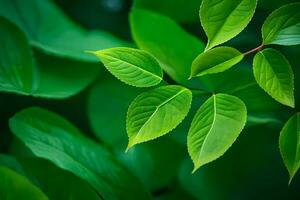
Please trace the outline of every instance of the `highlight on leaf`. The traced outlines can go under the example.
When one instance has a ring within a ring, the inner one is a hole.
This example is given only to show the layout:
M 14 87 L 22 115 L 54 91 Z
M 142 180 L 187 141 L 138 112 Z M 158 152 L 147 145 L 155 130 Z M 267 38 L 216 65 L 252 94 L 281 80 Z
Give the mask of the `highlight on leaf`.
M 295 107 L 294 92 L 294 76 L 292 68 L 285 56 L 278 51 L 270 48 L 264 50 L 257 53 L 254 58 L 253 63 L 253 68 L 254 76 L 256 80 L 260 87 L 264 90 L 272 97 L 277 101 L 287 106 L 291 107 Z
M 154 57 L 145 51 L 131 48 L 120 47 L 114 48 L 91 52 L 99 58 L 107 69 L 110 72 L 116 77 L 127 84 L 138 87 L 149 87 L 154 86 L 158 84 L 162 81 L 163 73 L 159 63 Z
M 143 93 L 136 97 L 133 101 L 129 107 L 127 114 L 126 126 L 127 132 L 129 139 L 127 150 L 133 146 L 140 143 L 155 139 L 168 133 L 169 132 L 182 122 L 188 113 L 191 105 L 192 99 L 192 92 L 188 89 L 181 86 L 173 85 L 163 86 Z
M 217 159 L 227 151 L 235 141 L 241 132 L 246 123 L 247 117 L 247 110 L 245 104 L 238 98 L 234 96 L 220 93 L 221 94 L 215 94 L 206 101 L 198 110 L 192 122 L 188 135 L 187 141 L 189 154 L 193 160 L 194 166 L 193 173 L 202 166 Z
M 219 73 L 229 69 L 233 66 L 240 62 L 243 58 L 244 56 L 241 52 L 231 47 L 227 47 L 223 46 L 221 47 L 217 47 L 200 54 L 193 62 L 192 64 L 191 77 L 196 77 L 211 74 Z

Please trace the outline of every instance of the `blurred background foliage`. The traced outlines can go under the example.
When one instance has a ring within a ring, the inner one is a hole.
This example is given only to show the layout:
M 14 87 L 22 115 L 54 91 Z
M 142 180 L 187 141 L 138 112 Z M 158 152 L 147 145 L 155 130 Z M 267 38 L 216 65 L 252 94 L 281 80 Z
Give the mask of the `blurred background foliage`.
M 63 87 L 74 87 L 74 84 L 83 85 L 78 89 L 79 93 L 68 98 L 58 100 L 37 98 L 7 93 L 0 93 L 0 150 L 2 154 L 11 153 L 17 157 L 26 152 L 20 141 L 14 138 L 8 129 L 8 119 L 21 109 L 31 106 L 40 106 L 53 111 L 68 119 L 91 138 L 109 148 L 118 158 L 151 192 L 156 200 L 190 199 L 217 200 L 287 199 L 292 200 L 300 199 L 300 175 L 294 178 L 292 184 L 288 186 L 288 175 L 281 160 L 278 145 L 279 132 L 283 122 L 289 117 L 290 110 L 274 102 L 270 97 L 266 97 L 258 87 L 237 88 L 238 83 L 243 82 L 247 85 L 253 81 L 252 73 L 248 72 L 251 67 L 250 59 L 239 66 L 221 74 L 204 77 L 202 81 L 209 90 L 217 92 L 223 91 L 237 95 L 246 102 L 250 115 L 248 125 L 236 142 L 223 157 L 205 166 L 195 174 L 191 175 L 192 163 L 188 156 L 186 148 L 186 137 L 188 130 L 188 124 L 184 123 L 174 130 L 171 134 L 150 142 L 136 146 L 126 154 L 124 152 L 127 141 L 125 126 L 125 119 L 127 107 L 132 100 L 141 90 L 123 84 L 111 76 L 100 63 L 81 61 L 49 54 L 44 52 L 37 45 L 34 49 L 34 54 L 42 72 L 46 71 L 46 76 L 42 78 L 46 85 L 51 83 L 54 92 Z M 201 0 L 122 0 L 55 0 L 55 4 L 73 21 L 88 30 L 102 30 L 108 32 L 126 44 L 134 45 L 131 35 L 128 18 L 131 6 L 147 9 L 171 17 L 185 29 L 206 43 L 206 38 L 199 21 L 198 12 Z M 65 199 L 71 193 L 79 199 L 94 199 L 93 195 L 86 183 L 72 174 L 56 167 L 45 160 L 34 158 L 28 152 L 29 156 L 18 160 L 35 183 L 52 199 Z M 249 26 L 237 37 L 227 43 L 244 52 L 257 46 L 261 43 L 260 27 L 267 16 L 275 9 L 289 2 L 297 2 L 297 0 L 259 0 L 258 8 Z M 293 47 L 280 47 L 291 63 L 295 74 L 296 105 L 299 106 L 300 99 L 300 72 L 299 63 L 300 49 L 298 45 Z M 194 100 L 192 110 L 188 117 L 190 118 L 204 99 L 199 97 Z M 62 180 L 73 183 L 62 191 L 60 185 Z M 267 115 L 262 121 L 257 121 L 256 116 Z M 89 193 L 90 197 L 81 197 L 82 193 Z M 87 80 L 82 79 L 83 74 L 88 77 Z M 61 83 L 57 76 L 62 77 Z M 57 179 L 50 179 L 56 175 Z M 82 72 L 88 70 L 88 74 Z M 82 83 L 78 83 L 77 77 Z

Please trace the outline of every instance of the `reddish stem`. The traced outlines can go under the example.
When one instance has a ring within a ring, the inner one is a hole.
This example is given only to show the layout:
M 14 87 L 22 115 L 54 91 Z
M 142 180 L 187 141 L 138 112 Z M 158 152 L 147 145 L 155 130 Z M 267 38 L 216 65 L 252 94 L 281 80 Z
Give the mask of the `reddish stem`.
M 261 45 L 251 50 L 244 53 L 244 56 L 247 56 L 253 53 L 260 51 L 264 48 L 264 44 L 261 44 Z

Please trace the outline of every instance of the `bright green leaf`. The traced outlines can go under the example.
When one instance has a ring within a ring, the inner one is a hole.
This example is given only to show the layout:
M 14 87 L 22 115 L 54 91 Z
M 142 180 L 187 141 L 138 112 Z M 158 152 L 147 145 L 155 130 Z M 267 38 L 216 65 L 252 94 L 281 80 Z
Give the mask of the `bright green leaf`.
M 290 182 L 291 182 L 293 178 L 299 169 L 300 165 L 300 113 L 297 113 L 288 120 L 281 131 L 280 135 L 279 144 L 281 155 L 285 165 L 289 173 L 290 177 L 289 183 Z
M 107 69 L 116 77 L 127 84 L 138 87 L 149 87 L 154 86 L 160 83 L 162 79 L 163 73 L 161 68 L 158 62 L 155 58 L 145 51 L 131 48 L 117 47 L 119 48 L 114 48 L 93 52 L 92 53 L 96 55 L 102 62 Z
M 191 91 L 181 86 L 172 85 L 170 86 L 163 86 L 143 93 L 134 99 L 129 108 L 127 114 L 127 119 L 126 123 L 129 140 L 128 148 L 132 147 L 133 145 L 151 140 L 166 134 L 176 127 L 179 123 L 180 124 L 185 117 L 188 113 L 190 108 L 192 99 L 192 95 Z
M 203 0 L 200 9 L 200 17 L 201 23 L 208 38 L 208 43 L 206 49 L 210 49 L 231 39 L 237 35 L 247 26 L 254 14 L 256 6 L 257 0 Z
M 167 17 L 150 11 L 139 9 L 133 9 L 130 14 L 130 22 L 132 35 L 134 40 L 139 47 L 140 48 L 149 52 L 157 58 L 161 64 L 162 67 L 171 78 L 180 83 L 183 83 L 187 81 L 190 74 L 190 67 L 194 58 L 203 51 L 204 47 L 203 43 L 195 37 L 189 34 L 174 21 Z
M 120 163 L 116 161 L 113 155 L 103 147 L 82 135 L 79 130 L 63 118 L 51 112 L 38 108 L 33 107 L 23 110 L 10 119 L 10 130 L 37 156 L 46 159 L 52 162 L 57 166 L 72 173 L 85 180 L 105 199 L 129 199 L 149 199 L 149 195 L 129 171 L 124 168 Z
M 264 23 L 262 28 L 263 42 L 264 44 L 293 45 L 300 44 L 300 3 L 292 3 L 287 5 L 283 6 L 276 10 L 268 17 Z
M 194 172 L 202 166 L 220 157 L 227 151 L 237 138 L 241 132 L 246 122 L 247 114 L 246 105 L 237 97 L 225 94 L 216 94 L 209 98 L 198 110 L 192 122 L 188 135 L 188 151 L 194 163 Z
M 12 170 L 8 168 L 1 166 L 0 167 L 0 175 L 1 179 L 0 184 L 0 199 L 7 200 L 27 199 L 34 200 L 47 200 L 48 198 L 42 192 L 42 191 L 32 184 L 24 177 L 18 174 Z
M 279 102 L 290 107 L 294 107 L 295 102 L 294 101 L 294 77 L 292 69 L 288 61 L 279 51 L 272 49 L 265 49 L 265 50 L 258 52 L 254 58 L 253 65 L 253 70 L 255 78 L 260 87 L 266 91 L 269 95 Z
M 235 49 L 230 47 L 218 47 L 213 49 L 212 49 L 200 54 L 193 62 L 192 64 L 191 77 L 202 76 L 208 74 L 212 74 L 222 72 L 230 68 L 241 61 L 242 60 L 244 56 L 242 53 Z
M 89 32 L 83 29 L 69 19 L 67 17 L 54 3 L 48 0 L 25 0 L 27 1 L 19 0 L 0 0 L 0 16 L 3 16 L 15 23 L 24 31 L 30 40 L 31 44 L 49 53 L 63 57 L 73 58 L 80 60 L 97 62 L 97 59 L 91 55 L 85 53 L 84 50 L 96 50 L 120 46 L 128 46 L 129 44 L 118 39 L 108 33 L 100 31 L 91 31 Z

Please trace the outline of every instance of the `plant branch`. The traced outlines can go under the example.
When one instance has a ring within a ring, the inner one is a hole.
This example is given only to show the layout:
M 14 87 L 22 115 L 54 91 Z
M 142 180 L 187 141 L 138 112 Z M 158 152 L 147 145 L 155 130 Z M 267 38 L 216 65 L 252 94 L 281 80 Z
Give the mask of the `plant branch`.
M 252 54 L 253 53 L 260 51 L 264 48 L 264 44 L 261 44 L 261 45 L 244 53 L 244 56 L 247 56 Z

